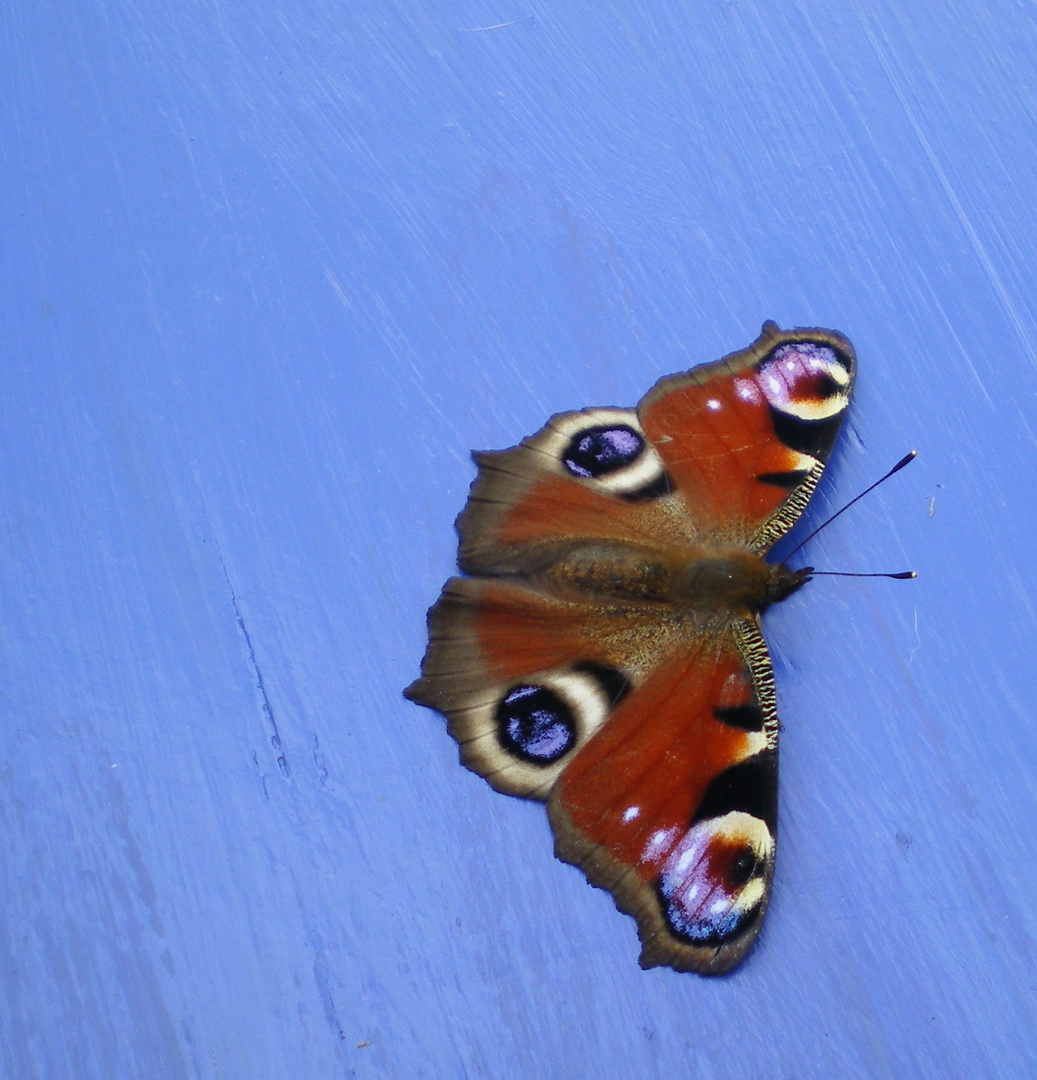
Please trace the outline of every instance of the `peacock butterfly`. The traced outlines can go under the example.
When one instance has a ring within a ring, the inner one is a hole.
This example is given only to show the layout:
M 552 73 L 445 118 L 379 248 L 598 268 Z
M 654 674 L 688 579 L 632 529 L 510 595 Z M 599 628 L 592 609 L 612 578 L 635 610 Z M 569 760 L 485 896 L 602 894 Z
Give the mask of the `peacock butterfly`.
M 718 361 L 661 379 L 633 410 L 598 408 L 554 415 L 540 432 L 506 451 L 474 454 L 479 472 L 457 524 L 461 577 L 451 578 L 429 614 L 429 643 L 420 678 L 404 691 L 408 699 L 443 713 L 465 764 L 502 792 L 546 801 L 559 858 L 581 868 L 591 883 L 611 892 L 618 908 L 636 918 L 642 945 L 640 964 L 710 974 L 727 972 L 743 958 L 760 929 L 772 882 L 775 856 L 778 718 L 772 666 L 759 621 L 764 609 L 802 587 L 813 571 L 767 563 L 763 556 L 797 521 L 819 481 L 850 400 L 855 368 L 854 349 L 842 334 L 820 328 L 784 330 L 767 321 L 755 343 Z

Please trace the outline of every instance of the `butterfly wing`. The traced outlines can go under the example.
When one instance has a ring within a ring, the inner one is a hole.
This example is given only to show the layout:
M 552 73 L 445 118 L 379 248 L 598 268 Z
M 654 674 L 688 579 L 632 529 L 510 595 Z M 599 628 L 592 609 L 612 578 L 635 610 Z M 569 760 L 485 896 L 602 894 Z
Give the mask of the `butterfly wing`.
M 406 696 L 445 714 L 465 764 L 504 792 L 547 800 L 560 858 L 578 865 L 639 922 L 643 963 L 718 974 L 737 964 L 758 932 L 773 874 L 776 791 L 777 712 L 769 658 L 756 613 L 668 604 L 654 577 L 660 565 L 733 549 L 758 557 L 793 525 L 817 485 L 849 401 L 854 375 L 854 352 L 844 337 L 826 330 L 781 330 L 768 322 L 756 343 L 721 360 L 660 381 L 634 410 L 602 409 L 555 415 L 544 429 L 509 451 L 475 455 L 480 471 L 459 522 L 461 569 L 473 577 L 451 579 L 429 617 L 430 642 L 419 678 Z M 569 573 L 561 589 L 550 568 L 574 563 L 573 553 L 590 553 L 587 573 Z
M 679 497 L 673 494 L 660 456 L 646 436 L 635 410 L 593 409 L 554 415 L 543 429 L 510 450 L 473 454 L 479 469 L 467 505 L 456 522 L 460 537 L 459 566 L 463 572 L 474 575 L 530 574 L 554 553 L 575 541 L 588 539 L 630 545 L 686 545 L 694 538 Z
M 720 974 L 736 965 L 757 937 L 768 902 L 774 866 L 777 803 L 777 714 L 771 665 L 756 618 L 745 618 L 701 638 L 654 670 L 636 695 L 618 704 L 600 730 L 576 753 L 552 789 L 548 806 L 558 857 L 580 867 L 592 883 L 611 892 L 619 909 L 636 918 L 642 943 L 641 966 L 667 965 L 679 971 Z
M 766 906 L 773 869 L 776 798 L 777 713 L 769 658 L 755 617 L 726 621 L 707 613 L 680 613 L 656 606 L 565 601 L 512 582 L 458 577 L 448 582 L 430 615 L 430 643 L 421 678 L 407 690 L 409 698 L 444 713 L 465 765 L 508 794 L 548 800 L 558 857 L 581 867 L 591 882 L 612 892 L 620 909 L 636 917 L 643 943 L 642 964 L 713 973 L 733 967 L 754 940 Z
M 510 450 L 474 454 L 480 470 L 457 526 L 460 537 L 459 565 L 464 573 L 491 576 L 528 573 L 550 551 L 577 540 L 590 539 L 676 550 L 708 544 L 740 544 L 762 554 L 793 526 L 817 485 L 849 403 L 855 372 L 853 347 L 840 333 L 822 329 L 781 330 L 769 321 L 753 344 L 720 360 L 659 381 L 634 410 L 592 409 L 555 415 L 541 431 Z
M 782 331 L 772 322 L 765 323 L 759 338 L 746 348 L 717 361 L 659 381 L 639 404 L 638 413 L 644 432 L 658 454 L 672 489 L 681 494 L 696 536 L 743 544 L 759 554 L 765 551 L 790 529 L 802 512 L 819 481 L 849 403 L 855 375 L 855 356 L 849 341 L 837 332 L 814 328 Z
M 603 724 L 616 704 L 627 697 L 665 657 L 681 648 L 681 625 L 656 619 L 654 612 L 627 605 L 610 609 L 603 605 L 553 597 L 518 582 L 496 579 L 455 578 L 448 581 L 439 600 L 429 613 L 429 646 L 422 666 L 423 676 L 404 691 L 409 698 L 446 715 L 450 732 L 460 745 L 462 762 L 504 793 L 545 800 L 567 764 Z

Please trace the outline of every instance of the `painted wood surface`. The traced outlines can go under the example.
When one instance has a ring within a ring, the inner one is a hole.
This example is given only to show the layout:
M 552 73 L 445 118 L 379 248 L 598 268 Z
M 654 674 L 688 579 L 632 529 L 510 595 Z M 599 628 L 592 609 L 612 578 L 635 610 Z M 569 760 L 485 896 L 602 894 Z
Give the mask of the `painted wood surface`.
M 1037 11 L 1031 2 L 575 2 L 62 1 L 4 4 L 0 51 L 4 218 L 0 435 L 3 900 L 0 921 L 0 1074 L 7 1080 L 414 1078 L 994 1078 L 1037 1074 L 1037 940 L 1034 495 L 1037 362 L 1034 289 Z M 851 571 L 918 569 L 917 583 L 816 581 L 768 618 L 785 728 L 776 896 L 762 938 L 744 967 L 721 981 L 637 968 L 634 925 L 553 855 L 542 808 L 498 795 L 462 768 L 438 718 L 402 700 L 424 648 L 424 614 L 454 562 L 453 522 L 473 475 L 468 449 L 510 446 L 562 408 L 633 404 L 656 379 L 746 344 L 765 319 L 844 330 L 861 358 L 857 400 L 807 527 L 917 445 L 920 461 L 811 544 L 811 563 Z

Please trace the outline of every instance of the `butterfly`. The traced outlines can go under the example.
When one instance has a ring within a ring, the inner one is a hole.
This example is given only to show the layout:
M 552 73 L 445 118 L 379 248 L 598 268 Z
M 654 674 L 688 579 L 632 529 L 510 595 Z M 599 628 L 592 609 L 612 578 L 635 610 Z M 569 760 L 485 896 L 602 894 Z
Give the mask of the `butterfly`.
M 461 577 L 450 578 L 428 616 L 429 642 L 420 677 L 404 691 L 408 699 L 444 714 L 464 764 L 501 792 L 545 801 L 559 859 L 577 866 L 638 923 L 642 965 L 720 975 L 738 964 L 757 937 L 769 899 L 775 866 L 778 719 L 773 670 L 759 620 L 765 609 L 801 588 L 813 571 L 765 562 L 764 555 L 797 521 L 815 490 L 850 402 L 855 372 L 854 349 L 841 333 L 818 328 L 783 330 L 768 320 L 756 342 L 721 359 L 660 380 L 634 409 L 600 408 L 557 414 L 540 431 L 509 450 L 473 454 L 479 472 L 457 523 Z

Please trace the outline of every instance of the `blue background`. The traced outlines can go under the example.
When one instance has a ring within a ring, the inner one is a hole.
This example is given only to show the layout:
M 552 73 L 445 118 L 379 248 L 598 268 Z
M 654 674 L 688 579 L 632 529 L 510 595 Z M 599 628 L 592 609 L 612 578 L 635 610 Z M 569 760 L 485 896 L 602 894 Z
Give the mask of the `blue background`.
M 906 2 L 303 0 L 7 0 L 0 27 L 2 250 L 0 756 L 0 1075 L 11 1080 L 412 1078 L 1020 1077 L 1037 1074 L 1037 939 L 1034 496 L 1037 371 L 1033 254 L 1037 246 L 1037 7 L 1029 0 Z M 473 475 L 468 449 L 511 446 L 557 409 L 635 403 L 657 378 L 748 344 L 764 319 L 845 331 L 861 360 L 856 401 L 808 525 L 917 445 L 919 461 L 811 544 L 815 565 L 855 571 L 918 569 L 917 583 L 820 579 L 767 616 L 784 718 L 781 841 L 774 902 L 759 944 L 741 969 L 722 981 L 637 968 L 634 923 L 554 857 L 542 807 L 499 796 L 461 767 L 440 718 L 401 699 L 425 646 L 424 613 L 454 564 L 453 522 Z

